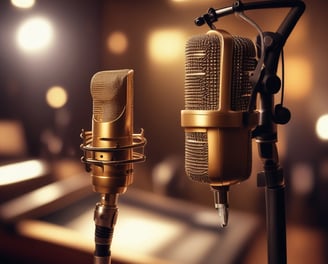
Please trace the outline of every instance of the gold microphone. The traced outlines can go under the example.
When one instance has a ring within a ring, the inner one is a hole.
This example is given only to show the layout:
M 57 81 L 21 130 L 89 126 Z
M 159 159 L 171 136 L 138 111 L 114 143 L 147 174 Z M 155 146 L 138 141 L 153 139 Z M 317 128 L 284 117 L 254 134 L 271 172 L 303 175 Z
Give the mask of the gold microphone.
M 181 111 L 181 125 L 185 131 L 185 167 L 186 173 L 193 181 L 209 184 L 214 192 L 215 206 L 218 210 L 220 226 L 226 226 L 228 222 L 228 191 L 230 185 L 235 184 L 248 178 L 251 171 L 251 131 L 257 124 L 258 115 L 256 111 L 247 112 L 252 87 L 248 75 L 255 69 L 256 63 L 254 44 L 248 39 L 234 36 L 223 30 L 210 30 L 207 34 L 192 36 L 186 44 L 185 85 L 185 109 Z
M 93 190 L 101 195 L 100 201 L 96 205 L 94 215 L 94 219 L 96 228 L 95 233 L 95 242 L 94 263 L 99 264 L 110 263 L 111 259 L 110 248 L 118 212 L 117 202 L 119 194 L 124 193 L 129 185 L 133 182 L 133 163 L 145 161 L 144 146 L 146 143 L 142 129 L 140 134 L 133 134 L 133 77 L 134 71 L 130 69 L 121 69 L 123 70 L 102 71 L 95 74 L 91 80 L 90 89 L 93 102 L 92 131 L 86 131 L 82 130 L 81 136 L 83 140 L 81 147 L 84 153 L 81 159 L 86 166 L 86 170 L 91 173 Z M 140 148 L 140 152 L 133 151 Z

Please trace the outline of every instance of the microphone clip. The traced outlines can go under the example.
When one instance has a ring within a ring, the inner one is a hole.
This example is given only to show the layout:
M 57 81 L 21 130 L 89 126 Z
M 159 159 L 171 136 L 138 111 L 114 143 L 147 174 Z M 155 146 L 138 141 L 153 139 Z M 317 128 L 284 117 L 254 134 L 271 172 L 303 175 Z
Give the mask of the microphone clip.
M 197 26 L 201 26 L 205 24 L 205 23 L 213 30 L 217 28 L 213 25 L 213 23 L 218 21 L 218 18 L 231 14 L 235 12 L 243 11 L 244 10 L 244 6 L 240 0 L 235 0 L 232 6 L 226 7 L 219 9 L 209 8 L 208 12 L 202 16 L 199 17 L 194 20 L 196 21 L 194 21 Z
M 80 146 L 84 153 L 84 154 L 81 158 L 81 162 L 86 165 L 86 171 L 88 172 L 91 170 L 90 167 L 92 164 L 97 166 L 112 165 L 121 165 L 131 163 L 137 163 L 145 161 L 146 157 L 144 153 L 144 146 L 146 145 L 147 141 L 144 135 L 144 131 L 142 128 L 140 134 L 133 134 L 132 137 L 133 141 L 132 144 L 124 146 L 106 147 L 107 148 L 96 147 L 92 146 L 92 138 L 93 136 L 92 131 L 88 131 L 82 130 L 80 136 L 83 142 Z M 95 158 L 95 153 L 100 152 L 114 152 L 127 150 L 132 149 L 133 156 L 129 159 L 119 160 L 100 160 Z M 135 149 L 140 149 L 140 152 L 135 151 Z
M 213 8 L 209 8 L 208 13 L 195 19 L 194 23 L 198 26 L 201 26 L 205 24 L 206 23 L 210 28 L 210 29 L 214 30 L 217 28 L 212 24 L 218 20 L 218 18 L 215 11 L 217 11 Z
M 278 1 L 274 0 L 268 1 L 262 1 L 242 3 L 242 0 L 235 0 L 231 6 L 224 7 L 219 9 L 209 8 L 208 12 L 202 16 L 195 19 L 194 22 L 197 26 L 201 26 L 206 23 L 211 29 L 215 29 L 214 22 L 217 22 L 220 17 L 223 17 L 237 12 L 241 12 L 249 10 L 265 9 L 272 8 L 284 8 L 289 7 L 296 10 L 296 13 L 302 14 L 305 8 L 305 3 L 301 0 L 282 0 Z
M 243 10 L 243 5 L 240 0 L 238 0 L 234 2 L 232 6 L 226 7 L 219 9 L 209 8 L 206 14 L 195 19 L 195 24 L 200 27 L 206 23 L 210 28 L 211 29 L 216 29 L 214 25 L 212 24 L 217 21 L 218 21 L 219 17 L 220 17 L 232 14 L 239 11 Z

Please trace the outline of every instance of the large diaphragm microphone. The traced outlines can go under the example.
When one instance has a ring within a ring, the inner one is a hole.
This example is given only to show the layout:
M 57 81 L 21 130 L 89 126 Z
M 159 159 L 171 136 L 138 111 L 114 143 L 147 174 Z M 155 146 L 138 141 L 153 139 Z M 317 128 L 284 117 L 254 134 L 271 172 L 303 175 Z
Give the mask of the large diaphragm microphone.
M 94 219 L 96 227 L 95 236 L 95 263 L 110 263 L 110 247 L 118 211 L 117 204 L 118 195 L 124 193 L 133 180 L 133 163 L 137 162 L 141 162 L 145 160 L 144 147 L 146 140 L 143 135 L 143 130 L 138 134 L 133 134 L 133 70 L 127 69 L 122 70 L 102 71 L 97 73 L 92 77 L 90 87 L 91 95 L 93 100 L 92 131 L 86 131 L 82 130 L 81 136 L 83 140 L 81 147 L 84 152 L 84 155 L 81 160 L 86 164 L 86 170 L 90 172 L 94 191 L 101 194 L 100 202 L 96 204 L 94 215 Z M 139 152 L 134 149 L 141 149 Z
M 249 78 L 257 63 L 255 47 L 252 41 L 246 38 L 233 36 L 222 30 L 211 30 L 205 34 L 191 37 L 186 44 L 185 81 L 185 110 L 181 110 L 181 125 L 185 131 L 185 172 L 192 180 L 210 185 L 214 191 L 215 206 L 218 210 L 220 225 L 226 227 L 228 220 L 228 195 L 229 186 L 244 180 L 250 176 L 252 159 L 251 132 L 258 122 L 258 115 L 255 109 L 248 109 L 252 86 Z

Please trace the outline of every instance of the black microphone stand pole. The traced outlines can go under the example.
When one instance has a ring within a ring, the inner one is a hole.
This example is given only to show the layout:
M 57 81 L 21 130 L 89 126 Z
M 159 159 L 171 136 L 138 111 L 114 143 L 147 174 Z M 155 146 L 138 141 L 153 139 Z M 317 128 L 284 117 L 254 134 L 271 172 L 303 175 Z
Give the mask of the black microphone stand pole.
M 263 81 L 260 89 L 260 118 L 258 127 L 254 130 L 253 134 L 258 144 L 258 149 L 259 155 L 263 163 L 263 171 L 258 174 L 258 186 L 265 186 L 266 215 L 268 262 L 270 264 L 282 264 L 287 263 L 286 244 L 285 202 L 285 198 L 284 196 L 285 190 L 284 179 L 282 169 L 279 165 L 278 151 L 276 146 L 277 138 L 277 133 L 274 109 L 274 97 L 272 88 L 277 88 L 277 83 L 280 86 L 278 79 L 269 72 L 267 68 L 264 68 Z
M 266 213 L 267 229 L 267 236 L 268 264 L 282 264 L 286 263 L 286 234 L 285 211 L 285 196 L 284 198 L 285 188 L 282 170 L 279 164 L 276 145 L 276 136 L 274 130 L 272 134 L 262 134 L 257 136 L 256 140 L 258 144 L 259 154 L 263 162 L 263 166 L 264 170 L 258 174 L 258 186 L 265 186 Z
M 285 201 L 285 188 L 283 171 L 279 164 L 278 152 L 276 147 L 277 137 L 277 124 L 286 124 L 290 118 L 290 111 L 281 104 L 274 105 L 274 95 L 280 90 L 281 82 L 276 74 L 280 55 L 284 45 L 288 37 L 304 10 L 304 6 L 292 9 L 288 14 L 276 33 L 268 32 L 263 33 L 264 53 L 265 51 L 264 66 L 261 72 L 259 80 L 255 89 L 260 95 L 260 118 L 258 127 L 254 131 L 254 136 L 258 145 L 259 155 L 263 162 L 263 171 L 258 174 L 258 186 L 265 186 L 266 215 L 268 264 L 282 264 L 287 263 Z

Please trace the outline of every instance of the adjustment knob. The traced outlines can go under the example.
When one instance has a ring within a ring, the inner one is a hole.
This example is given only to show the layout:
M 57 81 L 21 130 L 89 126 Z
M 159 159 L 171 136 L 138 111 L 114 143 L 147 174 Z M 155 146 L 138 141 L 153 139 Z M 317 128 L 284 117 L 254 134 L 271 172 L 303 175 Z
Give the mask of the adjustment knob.
M 203 17 L 199 17 L 195 19 L 194 22 L 196 26 L 201 26 L 205 24 L 205 19 Z
M 264 80 L 264 84 L 265 90 L 266 92 L 271 94 L 275 94 L 280 91 L 281 82 L 280 78 L 275 75 L 268 75 L 270 76 L 265 76 L 263 82 Z
M 284 124 L 288 123 L 291 117 L 291 114 L 289 110 L 285 107 L 280 104 L 278 104 L 275 106 L 274 113 L 274 122 L 278 124 Z

